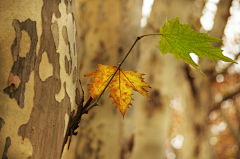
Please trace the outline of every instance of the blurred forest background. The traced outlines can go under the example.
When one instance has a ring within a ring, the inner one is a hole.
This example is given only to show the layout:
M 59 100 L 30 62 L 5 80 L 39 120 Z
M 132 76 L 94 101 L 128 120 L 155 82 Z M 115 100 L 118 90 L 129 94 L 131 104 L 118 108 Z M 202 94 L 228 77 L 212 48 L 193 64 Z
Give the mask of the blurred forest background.
M 121 68 L 144 73 L 145 80 L 152 88 L 148 90 L 151 101 L 145 98 L 136 92 L 134 92 L 133 106 L 128 109 L 123 120 L 119 111 L 108 97 L 109 91 L 104 94 L 99 103 L 100 107 L 94 107 L 81 121 L 78 135 L 73 137 L 69 151 L 64 152 L 62 159 L 147 159 L 227 159 L 240 158 L 239 146 L 240 118 L 240 86 L 239 65 L 228 63 L 199 59 L 192 55 L 193 59 L 198 62 L 200 68 L 206 75 L 202 74 L 182 61 L 177 61 L 172 54 L 162 55 L 158 49 L 159 36 L 152 36 L 141 39 Z M 97 69 L 97 64 L 112 65 L 117 66 L 126 54 L 137 37 L 144 34 L 159 33 L 159 28 L 163 26 L 166 18 L 171 19 L 179 17 L 181 23 L 190 24 L 195 31 L 205 33 L 223 39 L 223 43 L 212 43 L 213 46 L 223 48 L 224 54 L 238 62 L 240 37 L 240 0 L 144 0 L 90 0 L 76 0 L 79 45 L 78 46 L 81 59 L 81 80 L 84 87 L 86 101 L 89 95 L 87 86 L 93 79 L 84 77 L 85 74 Z

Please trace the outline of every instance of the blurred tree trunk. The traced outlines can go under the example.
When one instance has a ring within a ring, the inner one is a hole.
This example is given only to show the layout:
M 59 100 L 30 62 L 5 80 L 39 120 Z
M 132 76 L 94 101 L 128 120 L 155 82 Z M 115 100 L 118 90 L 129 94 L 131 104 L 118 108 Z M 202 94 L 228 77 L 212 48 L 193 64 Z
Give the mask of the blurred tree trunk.
M 185 69 L 185 64 L 182 60 L 178 61 L 174 58 L 173 54 L 167 54 L 163 57 L 161 53 L 158 49 L 158 44 L 159 36 L 152 36 L 148 37 L 144 37 L 141 41 L 141 52 L 138 65 L 138 72 L 145 72 L 145 79 L 152 88 L 150 91 L 150 96 L 151 100 L 148 101 L 140 95 L 136 95 L 136 100 L 135 105 L 136 105 L 134 121 L 135 121 L 135 136 L 133 154 L 132 159 L 159 158 L 165 158 L 165 140 L 168 136 L 171 118 L 170 113 L 170 105 L 171 101 L 177 98 L 181 100 L 178 104 L 186 107 L 190 107 L 193 101 L 190 86 Z M 176 17 L 179 17 L 181 23 L 187 23 L 188 6 L 192 4 L 195 1 L 187 0 L 174 0 L 170 1 L 164 0 L 155 0 L 153 5 L 151 14 L 146 27 L 143 29 L 142 34 L 159 33 L 159 27 L 162 27 L 165 22 L 166 17 L 170 20 Z
M 70 112 L 76 109 L 75 97 L 76 81 L 79 76 L 79 64 L 77 50 L 77 44 L 75 18 L 75 1 L 47 1 L 49 0 L 39 1 L 25 0 L 19 1 L 12 0 L 8 1 L 0 1 L 0 26 L 1 30 L 0 35 L 0 61 L 1 69 L 0 73 L 1 77 L 0 88 L 1 88 L 0 103 L 0 155 L 5 159 L 9 158 L 14 159 L 23 158 L 56 159 L 60 157 Z
M 88 96 L 88 85 L 93 79 L 82 76 L 98 68 L 97 64 L 109 65 L 110 64 L 117 66 L 124 57 L 139 34 L 140 28 L 140 24 L 142 1 L 136 0 L 123 0 L 119 1 L 105 0 L 100 1 L 96 0 L 91 1 L 87 0 L 77 0 L 77 5 L 79 40 L 79 47 L 81 59 L 81 77 L 86 99 Z M 112 98 L 109 99 L 109 90 L 107 90 L 99 102 L 100 106 L 92 108 L 87 115 L 83 116 L 80 126 L 79 135 L 73 139 L 73 145 L 71 146 L 69 151 L 64 154 L 63 158 L 79 158 L 83 159 L 102 158 L 116 159 L 119 158 L 127 158 L 132 149 L 134 121 L 132 119 L 134 107 L 130 107 L 125 114 L 124 121 L 118 109 L 115 109 L 115 104 L 112 104 Z M 122 66 L 122 69 L 132 70 L 136 70 L 136 58 L 138 50 L 138 46 L 135 46 L 132 52 Z
M 212 147 L 210 144 L 210 131 L 208 123 L 208 116 L 209 111 L 215 103 L 215 95 L 212 85 L 215 80 L 216 73 L 215 68 L 216 62 L 206 59 L 204 60 L 200 59 L 199 64 L 200 69 L 207 75 L 196 74 L 193 70 L 189 72 L 192 76 L 188 75 L 192 85 L 192 91 L 194 96 L 195 104 L 188 108 L 186 108 L 185 117 L 183 124 L 184 130 L 184 136 L 188 136 L 185 138 L 181 154 L 181 158 L 202 159 L 214 158 L 212 151 Z M 222 38 L 224 33 L 223 32 L 229 16 L 229 9 L 231 5 L 231 0 L 220 0 L 214 23 L 213 29 L 209 32 L 210 35 L 218 38 Z M 194 26 L 195 31 L 199 32 L 201 26 L 199 26 L 200 18 L 202 9 L 193 6 L 192 10 L 196 16 L 189 16 L 189 23 Z M 212 43 L 212 45 L 216 47 L 220 47 L 222 43 Z

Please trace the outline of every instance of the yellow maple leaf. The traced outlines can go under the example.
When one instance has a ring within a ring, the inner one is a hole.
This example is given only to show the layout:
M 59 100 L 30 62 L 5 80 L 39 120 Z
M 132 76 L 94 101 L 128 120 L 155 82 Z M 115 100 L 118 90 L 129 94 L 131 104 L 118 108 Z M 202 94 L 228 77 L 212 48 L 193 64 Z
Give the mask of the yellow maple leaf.
M 131 97 L 133 95 L 132 90 L 136 91 L 143 95 L 144 96 L 149 99 L 150 98 L 146 95 L 148 91 L 143 88 L 144 87 L 152 88 L 145 82 L 144 83 L 142 76 L 145 74 L 138 73 L 135 71 L 127 71 L 123 70 L 120 68 L 117 72 L 110 84 L 109 83 L 108 88 L 110 88 L 110 94 L 109 98 L 112 97 L 113 99 L 113 103 L 115 103 L 117 108 L 119 109 L 123 116 L 124 117 L 126 111 L 130 104 L 131 105 L 132 105 L 130 101 L 134 99 Z M 90 77 L 94 77 L 94 81 L 88 84 L 88 85 L 92 86 L 90 89 L 90 96 L 94 99 L 98 97 L 106 85 L 117 68 L 117 67 L 110 65 L 111 66 L 102 65 L 98 64 L 99 68 L 96 70 L 89 73 L 83 76 Z

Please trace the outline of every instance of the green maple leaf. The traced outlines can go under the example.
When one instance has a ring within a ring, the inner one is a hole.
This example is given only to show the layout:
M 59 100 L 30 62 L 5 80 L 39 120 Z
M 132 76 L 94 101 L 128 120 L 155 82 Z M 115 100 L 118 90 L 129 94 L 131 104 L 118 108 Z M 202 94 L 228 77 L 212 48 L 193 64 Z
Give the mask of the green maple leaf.
M 206 33 L 198 33 L 191 29 L 190 30 L 191 25 L 189 24 L 181 24 L 179 23 L 179 19 L 178 17 L 171 20 L 167 20 L 162 28 L 160 28 L 160 34 L 159 49 L 162 53 L 164 55 L 167 53 L 173 53 L 175 57 L 177 60 L 181 59 L 183 60 L 194 67 L 199 70 L 197 67 L 198 66 L 192 59 L 189 54 L 193 53 L 200 57 L 204 59 L 204 56 L 210 59 L 211 60 L 215 59 L 217 60 L 221 60 L 227 62 L 232 62 L 236 63 L 235 61 L 223 55 L 221 49 L 211 46 L 211 42 L 221 42 L 222 40 L 215 37 L 211 37 Z

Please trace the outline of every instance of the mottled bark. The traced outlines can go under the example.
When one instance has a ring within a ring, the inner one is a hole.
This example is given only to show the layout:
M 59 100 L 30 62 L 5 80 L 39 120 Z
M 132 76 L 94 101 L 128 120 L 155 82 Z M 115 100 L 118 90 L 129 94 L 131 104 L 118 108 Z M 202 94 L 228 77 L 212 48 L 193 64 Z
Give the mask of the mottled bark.
M 186 107 L 191 106 L 191 91 L 185 70 L 185 64 L 182 60 L 178 61 L 175 59 L 173 54 L 166 54 L 164 57 L 158 49 L 158 44 L 159 36 L 153 36 L 147 37 L 141 40 L 141 52 L 138 65 L 138 72 L 145 72 L 145 79 L 153 89 L 149 92 L 151 100 L 149 102 L 139 95 L 136 95 L 136 101 L 135 103 L 137 107 L 135 111 L 135 136 L 133 154 L 132 159 L 157 158 L 164 158 L 165 154 L 165 140 L 169 132 L 170 122 L 171 118 L 170 111 L 170 104 L 173 99 L 177 98 L 181 99 L 179 105 Z M 179 17 L 181 23 L 187 23 L 188 6 L 194 1 L 188 0 L 176 0 L 174 1 L 161 0 L 157 1 L 154 1 L 151 14 L 147 26 L 143 30 L 143 34 L 159 33 L 159 28 L 162 27 L 167 17 L 170 20 L 176 17 Z
M 142 2 L 141 0 L 133 0 L 129 1 L 125 0 L 118 1 L 106 0 L 95 0 L 91 1 L 87 0 L 80 0 L 75 3 L 77 3 L 79 43 L 79 47 L 81 59 L 81 74 L 82 84 L 85 91 L 88 92 L 87 84 L 91 82 L 93 79 L 82 76 L 98 68 L 97 64 L 102 64 L 107 65 L 111 64 L 117 66 L 121 61 L 139 34 Z M 109 99 L 109 90 L 107 90 L 101 98 L 99 102 L 100 106 L 94 108 L 89 111 L 88 115 L 84 115 L 80 124 L 79 135 L 73 138 L 73 144 L 69 151 L 62 158 L 79 158 L 83 159 L 100 158 L 127 158 L 131 152 L 132 148 L 132 143 L 134 139 L 133 133 L 134 122 L 132 119 L 134 107 L 131 106 L 127 111 L 123 120 L 122 116 L 118 109 L 115 109 L 115 104 L 112 104 L 112 98 Z M 136 46 L 121 68 L 135 71 L 136 65 L 136 57 L 138 50 L 138 46 Z M 86 93 L 85 98 L 86 100 L 88 98 L 88 94 Z
M 76 109 L 75 97 L 76 82 L 79 75 L 79 63 L 77 51 L 77 37 L 75 18 L 75 1 L 31 1 L 26 0 L 22 1 L 0 1 L 0 10 L 1 14 L 0 21 L 1 34 L 0 38 L 1 82 L 0 86 L 1 90 L 0 111 L 1 123 L 0 136 L 1 140 L 0 145 L 0 151 L 3 157 L 14 158 L 60 158 L 63 141 L 69 118 L 70 112 Z
M 216 62 L 206 59 L 204 60 L 200 59 L 199 64 L 200 69 L 207 75 L 205 76 L 191 72 L 188 72 L 193 76 L 189 76 L 192 86 L 192 91 L 194 96 L 195 104 L 190 107 L 186 109 L 186 113 L 183 124 L 184 130 L 184 135 L 189 137 L 184 140 L 183 148 L 182 149 L 181 158 L 185 159 L 186 158 L 198 159 L 213 158 L 212 147 L 210 144 L 210 131 L 208 123 L 208 113 L 211 107 L 215 105 L 215 93 L 212 88 L 212 85 L 215 79 L 216 72 L 215 71 L 215 66 Z M 214 22 L 214 26 L 212 30 L 211 30 L 209 34 L 215 37 L 222 38 L 224 29 L 227 22 L 227 18 L 229 15 L 229 8 L 232 0 L 224 1 L 226 0 L 221 0 L 218 5 L 218 8 Z M 190 19 L 190 24 L 193 24 L 195 31 L 199 32 L 200 30 L 199 24 L 200 18 L 202 11 L 202 9 L 195 6 L 192 6 L 193 10 L 195 10 L 195 21 L 192 15 Z M 216 47 L 220 47 L 222 43 L 212 43 L 212 45 Z

